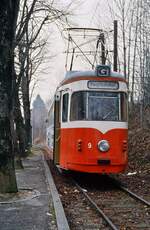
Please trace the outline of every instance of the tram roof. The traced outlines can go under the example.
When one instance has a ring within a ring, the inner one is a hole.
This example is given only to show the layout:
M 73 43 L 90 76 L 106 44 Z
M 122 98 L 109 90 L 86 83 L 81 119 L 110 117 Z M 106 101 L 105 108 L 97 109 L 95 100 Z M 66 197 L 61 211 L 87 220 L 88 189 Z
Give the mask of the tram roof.
M 67 80 L 72 78 L 81 77 L 85 77 L 83 76 L 88 77 L 97 77 L 96 71 L 92 70 L 88 71 L 67 71 L 65 76 L 65 80 Z M 124 79 L 124 76 L 121 74 L 117 72 L 111 71 L 109 77 L 121 78 Z

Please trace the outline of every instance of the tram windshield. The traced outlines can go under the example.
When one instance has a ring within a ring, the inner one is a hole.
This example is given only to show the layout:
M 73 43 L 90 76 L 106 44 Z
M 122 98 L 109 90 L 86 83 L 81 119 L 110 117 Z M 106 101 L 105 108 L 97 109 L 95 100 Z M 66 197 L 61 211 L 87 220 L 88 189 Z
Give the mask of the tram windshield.
M 125 93 L 115 92 L 95 92 L 79 91 L 81 92 L 77 92 L 73 93 L 71 101 L 71 107 L 70 120 L 73 121 L 77 120 L 108 121 L 126 121 L 127 119 L 127 100 L 126 95 Z

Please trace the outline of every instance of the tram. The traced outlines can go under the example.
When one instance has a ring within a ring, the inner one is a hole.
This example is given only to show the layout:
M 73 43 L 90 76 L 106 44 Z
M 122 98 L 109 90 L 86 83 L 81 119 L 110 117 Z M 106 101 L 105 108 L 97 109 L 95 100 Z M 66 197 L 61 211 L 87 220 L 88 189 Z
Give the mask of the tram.
M 112 71 L 110 65 L 97 65 L 94 70 L 86 71 L 68 71 L 65 78 L 58 87 L 55 94 L 54 101 L 49 113 L 50 122 L 47 131 L 47 142 L 51 151 L 51 158 L 58 167 L 65 170 L 70 170 L 89 173 L 110 174 L 116 174 L 124 171 L 127 165 L 128 159 L 127 141 L 128 137 L 128 123 L 127 119 L 128 115 L 128 108 L 127 83 L 124 77 L 119 73 Z

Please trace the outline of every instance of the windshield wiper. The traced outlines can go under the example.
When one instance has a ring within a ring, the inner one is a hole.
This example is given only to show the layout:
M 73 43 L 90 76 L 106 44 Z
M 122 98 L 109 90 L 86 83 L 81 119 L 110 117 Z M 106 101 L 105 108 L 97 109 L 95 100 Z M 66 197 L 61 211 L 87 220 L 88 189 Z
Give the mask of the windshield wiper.
M 108 112 L 102 119 L 103 120 L 104 120 L 114 111 L 112 110 Z

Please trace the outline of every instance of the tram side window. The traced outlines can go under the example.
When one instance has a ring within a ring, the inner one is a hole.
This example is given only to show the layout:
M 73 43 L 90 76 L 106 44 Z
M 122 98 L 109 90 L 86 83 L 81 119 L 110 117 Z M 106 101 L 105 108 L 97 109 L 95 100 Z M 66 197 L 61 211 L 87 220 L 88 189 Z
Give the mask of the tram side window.
M 67 93 L 63 95 L 63 99 L 62 110 L 62 120 L 63 122 L 67 122 L 68 116 L 68 109 L 69 95 L 68 93 Z
M 71 110 L 70 119 L 71 121 L 80 120 L 85 120 L 86 118 L 86 93 L 84 92 L 76 92 L 78 93 L 74 93 L 72 96 L 71 101 Z
M 122 121 L 127 121 L 127 114 L 128 108 L 127 110 L 128 104 L 128 99 L 126 94 L 125 93 L 121 93 L 121 106 L 122 104 L 121 109 L 121 117 Z

